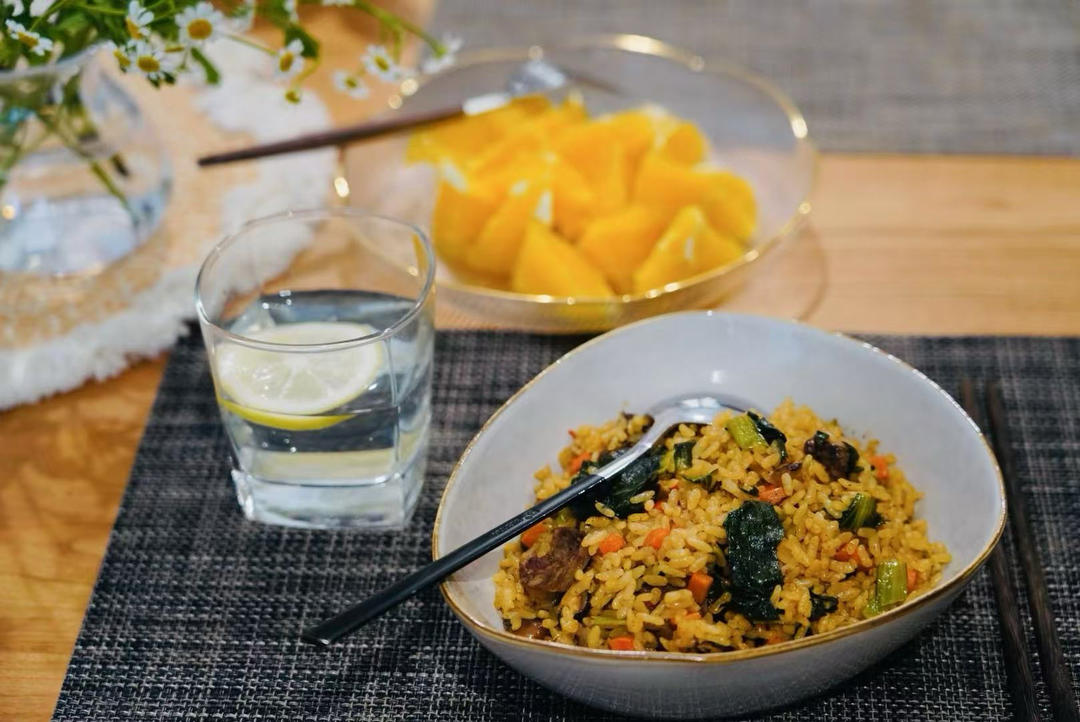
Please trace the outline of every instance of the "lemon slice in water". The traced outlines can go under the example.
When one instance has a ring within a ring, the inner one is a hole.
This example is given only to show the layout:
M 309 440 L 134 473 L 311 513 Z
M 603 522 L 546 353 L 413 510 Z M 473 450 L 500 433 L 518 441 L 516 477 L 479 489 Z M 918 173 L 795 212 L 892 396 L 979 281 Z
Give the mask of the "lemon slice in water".
M 290 430 L 313 430 L 327 427 L 349 418 L 349 414 L 328 414 L 361 394 L 372 384 L 383 365 L 383 352 L 380 344 L 367 344 L 330 351 L 270 351 L 225 341 L 216 351 L 216 366 L 221 390 L 226 398 L 221 398 L 222 405 L 235 414 L 256 424 Z M 248 338 L 271 343 L 300 345 L 333 343 L 372 334 L 376 329 L 366 324 L 338 322 L 305 322 L 276 326 L 245 334 Z

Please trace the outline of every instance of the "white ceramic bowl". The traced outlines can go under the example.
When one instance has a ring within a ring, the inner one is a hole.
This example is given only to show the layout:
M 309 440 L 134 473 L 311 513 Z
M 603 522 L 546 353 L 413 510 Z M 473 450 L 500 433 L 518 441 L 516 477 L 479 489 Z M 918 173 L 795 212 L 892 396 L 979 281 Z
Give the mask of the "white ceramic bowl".
M 662 316 L 613 331 L 574 350 L 544 371 L 495 413 L 465 451 L 446 486 L 433 533 L 433 552 L 439 557 L 532 504 L 533 470 L 555 461 L 569 427 L 605 421 L 621 410 L 641 410 L 662 399 L 693 392 L 713 392 L 736 396 L 769 411 L 786 398 L 809 405 L 824 418 L 837 417 L 851 433 L 879 438 L 883 449 L 895 453 L 910 481 L 925 494 L 916 511 L 928 521 L 930 538 L 944 542 L 953 556 L 940 585 L 925 595 L 870 620 L 810 638 L 744 651 L 708 654 L 595 650 L 521 638 L 505 631 L 493 604 L 494 588 L 491 580 L 502 552 L 494 551 L 443 583 L 442 592 L 453 611 L 482 644 L 513 667 L 551 689 L 587 704 L 632 714 L 671 717 L 742 714 L 792 702 L 850 677 L 906 642 L 946 608 L 989 555 L 1003 528 L 1005 509 L 1004 492 L 998 466 L 980 431 L 949 395 L 917 370 L 863 342 L 786 321 L 714 312 L 691 312 Z

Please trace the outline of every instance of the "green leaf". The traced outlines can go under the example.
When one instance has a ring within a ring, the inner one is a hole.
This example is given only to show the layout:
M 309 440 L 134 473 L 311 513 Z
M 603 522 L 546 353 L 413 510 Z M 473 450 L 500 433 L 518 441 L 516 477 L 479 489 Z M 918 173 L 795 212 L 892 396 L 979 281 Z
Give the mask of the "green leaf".
M 770 599 L 774 587 L 782 583 L 783 579 L 776 549 L 784 534 L 781 521 L 772 505 L 762 501 L 747 501 L 729 513 L 723 523 L 728 539 L 727 558 L 731 573 L 732 607 L 752 621 L 771 621 L 779 618 L 780 610 L 773 607 Z
M 192 47 L 191 52 L 192 58 L 201 66 L 205 74 L 205 79 L 208 84 L 215 85 L 220 82 L 220 73 L 211 61 L 197 48 Z
M 303 47 L 302 55 L 307 58 L 317 58 L 319 55 L 319 42 L 305 30 L 301 27 L 295 24 L 291 24 L 284 28 L 284 41 L 286 45 L 294 39 L 298 39 L 301 43 Z

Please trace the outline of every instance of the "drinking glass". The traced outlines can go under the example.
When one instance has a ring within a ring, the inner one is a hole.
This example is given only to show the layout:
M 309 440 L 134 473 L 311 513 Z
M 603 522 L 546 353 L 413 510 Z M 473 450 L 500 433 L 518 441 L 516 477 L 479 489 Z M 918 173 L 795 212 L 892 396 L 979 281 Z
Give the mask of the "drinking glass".
M 422 231 L 406 223 L 349 207 L 286 212 L 251 222 L 216 246 L 204 262 L 196 282 L 196 304 L 221 416 L 233 453 L 232 477 L 243 514 L 256 521 L 314 528 L 402 527 L 414 510 L 424 477 L 430 420 L 431 370 L 433 357 L 434 261 L 429 241 Z

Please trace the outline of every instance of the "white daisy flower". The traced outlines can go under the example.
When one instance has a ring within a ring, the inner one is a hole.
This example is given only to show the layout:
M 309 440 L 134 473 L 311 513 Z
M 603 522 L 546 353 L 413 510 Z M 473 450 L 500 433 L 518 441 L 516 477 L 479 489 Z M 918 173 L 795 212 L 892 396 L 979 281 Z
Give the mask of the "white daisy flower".
M 129 69 L 133 62 L 132 54 L 134 49 L 134 42 L 129 42 L 123 46 L 119 46 L 114 41 L 109 41 L 106 45 L 113 56 L 116 60 L 121 71 L 125 72 Z
M 25 8 L 24 4 L 22 0 L 3 0 L 2 5 L 5 6 L 10 7 L 12 11 L 12 15 L 19 15 L 23 13 Z
M 137 0 L 133 0 L 129 3 L 126 16 L 124 20 L 127 31 L 130 36 L 135 39 L 145 39 L 149 33 L 149 25 L 154 19 L 154 13 L 146 9 Z
M 336 89 L 355 99 L 363 99 L 369 97 L 369 89 L 365 83 L 356 74 L 343 70 L 336 70 L 333 75 L 333 82 Z
M 29 7 L 29 13 L 31 17 L 38 17 L 44 14 L 53 5 L 53 0 L 33 0 Z M 20 1 L 20 7 L 22 4 L 21 0 Z
M 28 30 L 20 23 L 9 19 L 6 23 L 8 34 L 28 49 L 31 53 L 41 56 L 47 55 L 53 49 L 53 41 L 35 32 Z
M 440 41 L 444 49 L 443 55 L 437 56 L 433 56 L 426 59 L 422 65 L 423 72 L 429 74 L 435 73 L 443 69 L 452 65 L 456 60 L 456 55 L 463 45 L 463 40 L 458 36 L 447 34 Z
M 283 0 L 282 5 L 283 9 L 287 12 L 290 20 L 294 22 L 298 21 L 297 0 Z
M 135 42 L 130 51 L 130 55 L 132 66 L 151 80 L 161 80 L 174 69 L 174 64 L 160 46 L 146 40 L 140 40 Z
M 225 24 L 225 16 L 208 2 L 204 0 L 186 8 L 176 16 L 176 22 L 179 28 L 179 41 L 186 46 L 201 46 L 214 37 Z
M 290 78 L 294 76 L 302 70 L 304 64 L 304 60 L 302 56 L 303 46 L 299 39 L 294 39 L 287 45 L 280 49 L 276 55 L 275 61 L 276 75 L 279 78 Z
M 406 71 L 396 63 L 388 49 L 383 45 L 376 45 L 369 46 L 361 58 L 361 62 L 368 72 L 386 82 L 395 82 L 408 76 Z

